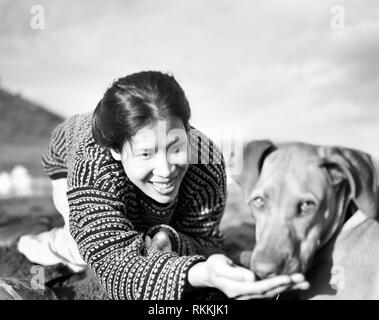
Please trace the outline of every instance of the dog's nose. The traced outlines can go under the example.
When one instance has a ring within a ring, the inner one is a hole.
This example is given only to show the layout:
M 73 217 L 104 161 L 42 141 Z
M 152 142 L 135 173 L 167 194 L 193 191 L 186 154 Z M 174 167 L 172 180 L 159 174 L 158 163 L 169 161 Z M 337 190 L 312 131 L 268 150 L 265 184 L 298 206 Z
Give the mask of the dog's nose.
M 263 259 L 265 260 L 256 260 L 252 262 L 252 268 L 255 274 L 261 279 L 273 277 L 279 274 L 280 274 L 282 267 L 283 263 L 279 263 L 279 264 L 274 261 Z

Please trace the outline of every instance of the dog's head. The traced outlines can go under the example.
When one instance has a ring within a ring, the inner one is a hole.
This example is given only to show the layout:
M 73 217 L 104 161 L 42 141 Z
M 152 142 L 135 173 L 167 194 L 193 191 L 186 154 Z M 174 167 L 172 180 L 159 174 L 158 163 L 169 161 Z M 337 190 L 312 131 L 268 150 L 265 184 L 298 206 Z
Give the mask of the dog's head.
M 348 205 L 353 201 L 357 207 L 370 218 L 376 217 L 378 210 L 378 202 L 376 175 L 370 156 L 362 152 L 345 148 L 331 147 L 321 147 L 299 143 L 276 146 L 269 141 L 254 141 L 247 144 L 244 148 L 242 173 L 233 177 L 243 189 L 245 198 L 250 207 L 256 223 L 256 244 L 250 260 L 250 267 L 259 277 L 263 278 L 281 274 L 289 274 L 295 272 L 306 272 L 316 251 L 334 235 L 344 221 Z

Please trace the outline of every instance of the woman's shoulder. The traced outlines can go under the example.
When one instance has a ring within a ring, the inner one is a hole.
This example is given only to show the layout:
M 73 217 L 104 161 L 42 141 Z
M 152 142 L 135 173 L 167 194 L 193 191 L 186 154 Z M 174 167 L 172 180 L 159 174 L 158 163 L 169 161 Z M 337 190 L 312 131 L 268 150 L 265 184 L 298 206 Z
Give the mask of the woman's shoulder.
M 190 164 L 201 164 L 211 166 L 224 166 L 224 159 L 221 150 L 217 144 L 212 141 L 209 137 L 199 130 L 191 126 L 189 135 L 190 151 Z
M 115 195 L 119 195 L 123 192 L 121 191 L 130 188 L 130 181 L 126 175 L 120 162 L 114 160 L 109 151 L 105 148 L 98 145 L 92 141 L 88 141 L 83 146 L 83 148 L 79 148 L 75 155 L 74 155 L 68 168 L 68 183 L 71 188 L 77 188 L 88 187 L 106 192 L 109 192 Z
M 208 187 L 216 188 L 225 182 L 226 176 L 224 160 L 220 148 L 208 137 L 204 133 L 191 126 L 190 133 L 190 164 L 184 180 L 185 185 L 190 186 L 190 190 L 202 190 Z
M 99 145 L 94 141 L 92 133 L 92 113 L 86 113 L 73 116 L 66 120 L 66 126 L 65 130 L 67 135 L 66 142 L 69 149 L 69 153 L 67 162 L 68 172 L 68 183 L 71 188 L 89 186 L 101 190 L 116 193 L 119 188 L 129 180 L 125 174 L 121 163 L 113 159 L 108 148 Z
M 65 138 L 66 148 L 68 152 L 69 161 L 74 161 L 75 159 L 84 160 L 88 162 L 93 161 L 99 161 L 105 152 L 99 145 L 98 148 L 94 142 L 92 134 L 92 113 L 85 113 L 83 114 L 79 114 L 72 116 L 66 120 L 63 124 L 64 129 L 65 133 Z
M 64 146 L 67 152 L 73 151 L 84 141 L 88 139 L 92 136 L 92 112 L 86 112 L 88 113 L 77 114 L 69 117 L 59 124 L 54 130 L 52 135 L 53 143 L 60 145 L 64 143 Z M 56 138 L 59 137 L 59 139 Z

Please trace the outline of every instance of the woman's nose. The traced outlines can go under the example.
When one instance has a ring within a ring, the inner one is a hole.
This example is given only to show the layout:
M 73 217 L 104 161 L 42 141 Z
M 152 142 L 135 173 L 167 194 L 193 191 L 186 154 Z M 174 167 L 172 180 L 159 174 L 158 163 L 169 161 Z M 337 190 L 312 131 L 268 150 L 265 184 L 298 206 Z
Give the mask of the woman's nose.
M 153 174 L 164 178 L 169 178 L 171 175 L 175 170 L 175 165 L 169 162 L 168 159 L 167 155 L 165 153 L 161 153 L 163 154 L 157 155 L 154 171 L 153 169 Z

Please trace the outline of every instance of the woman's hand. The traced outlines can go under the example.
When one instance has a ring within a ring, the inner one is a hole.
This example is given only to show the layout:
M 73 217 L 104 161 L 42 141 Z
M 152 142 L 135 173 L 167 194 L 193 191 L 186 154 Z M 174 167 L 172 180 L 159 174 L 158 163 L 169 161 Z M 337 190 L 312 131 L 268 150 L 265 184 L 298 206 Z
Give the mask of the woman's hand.
M 148 236 L 145 237 L 145 244 L 148 249 L 150 247 L 164 252 L 172 251 L 172 245 L 170 239 L 168 235 L 165 231 L 159 231 L 151 238 Z
M 213 287 L 219 289 L 230 298 L 239 299 L 272 298 L 287 290 L 304 289 L 309 289 L 309 283 L 305 281 L 303 274 L 281 275 L 273 278 L 257 281 L 253 272 L 245 268 L 234 265 L 232 261 L 224 255 L 220 254 L 214 254 L 208 258 L 205 262 L 201 262 L 193 266 L 190 270 L 188 275 L 188 279 L 191 285 L 195 287 Z

